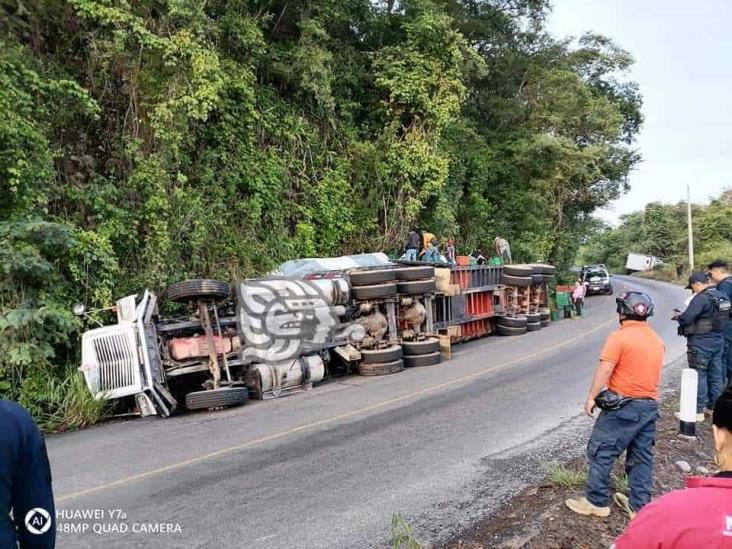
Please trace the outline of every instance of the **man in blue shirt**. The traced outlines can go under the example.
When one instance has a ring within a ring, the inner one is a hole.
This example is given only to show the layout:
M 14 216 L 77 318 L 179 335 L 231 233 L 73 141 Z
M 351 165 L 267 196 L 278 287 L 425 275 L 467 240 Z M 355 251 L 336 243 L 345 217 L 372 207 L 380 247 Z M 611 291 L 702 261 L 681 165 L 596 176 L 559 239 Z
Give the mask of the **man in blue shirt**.
M 726 295 L 729 300 L 732 301 L 732 276 L 729 272 L 728 263 L 722 260 L 716 260 L 708 265 L 708 270 L 710 278 L 717 284 L 717 289 L 721 292 Z M 725 343 L 722 360 L 722 365 L 726 380 L 726 384 L 732 383 L 732 322 L 729 321 L 724 335 Z
M 55 510 L 52 491 L 50 467 L 43 438 L 30 415 L 23 407 L 6 400 L 0 400 L 0 548 L 43 549 L 53 548 L 55 544 Z
M 694 271 L 689 278 L 688 289 L 692 289 L 694 296 L 685 311 L 674 316 L 680 326 L 679 333 L 687 337 L 688 357 L 688 366 L 698 372 L 697 411 L 697 421 L 704 422 L 704 410 L 711 410 L 717 398 L 723 391 L 722 355 L 724 343 L 723 333 L 725 328 L 722 324 L 722 315 L 729 319 L 729 302 L 725 296 L 709 283 L 706 273 Z M 727 309 L 721 310 L 725 303 Z

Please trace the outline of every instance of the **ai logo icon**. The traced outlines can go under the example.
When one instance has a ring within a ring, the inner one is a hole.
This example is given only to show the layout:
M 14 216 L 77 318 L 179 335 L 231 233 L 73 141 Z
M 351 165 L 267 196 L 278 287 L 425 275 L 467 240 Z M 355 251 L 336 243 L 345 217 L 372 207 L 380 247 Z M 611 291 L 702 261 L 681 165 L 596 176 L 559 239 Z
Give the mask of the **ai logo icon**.
M 38 507 L 29 510 L 25 516 L 25 525 L 28 531 L 33 534 L 38 535 L 46 533 L 51 526 L 52 522 L 50 515 L 45 509 Z

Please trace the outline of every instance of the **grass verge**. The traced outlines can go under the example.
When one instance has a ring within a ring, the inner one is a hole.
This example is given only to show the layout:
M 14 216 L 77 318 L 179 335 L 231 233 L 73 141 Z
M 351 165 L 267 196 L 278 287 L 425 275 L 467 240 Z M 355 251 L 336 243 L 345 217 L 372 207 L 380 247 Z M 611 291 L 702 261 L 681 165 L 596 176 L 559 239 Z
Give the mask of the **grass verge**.
M 421 549 L 422 547 L 420 543 L 415 537 L 412 529 L 406 520 L 402 517 L 400 513 L 394 513 L 392 517 L 391 528 L 391 545 L 393 549 Z

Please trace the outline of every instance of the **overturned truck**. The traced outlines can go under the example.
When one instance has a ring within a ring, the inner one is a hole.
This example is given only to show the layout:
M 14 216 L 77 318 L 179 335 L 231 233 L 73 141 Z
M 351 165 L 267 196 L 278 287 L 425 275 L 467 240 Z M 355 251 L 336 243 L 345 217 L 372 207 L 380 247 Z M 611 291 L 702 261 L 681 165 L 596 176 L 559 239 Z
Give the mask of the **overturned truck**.
M 428 264 L 390 262 L 383 253 L 335 258 L 300 260 L 284 263 L 277 276 L 237 281 L 233 286 L 219 280 L 195 279 L 171 285 L 159 297 L 148 290 L 119 300 L 116 307 L 117 324 L 86 331 L 82 337 L 82 372 L 94 398 L 116 400 L 123 409 L 134 409 L 142 415 L 169 416 L 178 409 L 210 409 L 244 404 L 249 398 L 268 399 L 308 389 L 328 376 L 347 375 L 356 370 L 360 375 L 387 375 L 412 367 L 436 365 L 441 362 L 445 345 L 489 334 L 518 335 L 549 325 L 547 290 L 556 269 L 548 265 L 466 266 L 437 268 Z

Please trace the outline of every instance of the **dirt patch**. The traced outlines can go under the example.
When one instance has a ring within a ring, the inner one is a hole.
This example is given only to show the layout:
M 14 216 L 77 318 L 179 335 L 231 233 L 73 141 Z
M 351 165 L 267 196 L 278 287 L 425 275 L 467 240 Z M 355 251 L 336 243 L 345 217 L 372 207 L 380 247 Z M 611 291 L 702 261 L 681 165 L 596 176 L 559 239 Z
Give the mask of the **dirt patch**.
M 628 518 L 617 506 L 611 504 L 611 516 L 605 519 L 590 518 L 577 515 L 566 508 L 563 502 L 568 498 L 582 495 L 584 487 L 565 488 L 558 486 L 549 475 L 542 484 L 527 488 L 514 497 L 495 513 L 485 518 L 443 546 L 452 549 L 513 548 L 584 548 L 609 547 L 626 526 Z M 697 440 L 688 440 L 678 437 L 678 422 L 672 414 L 678 407 L 678 397 L 666 397 L 662 405 L 661 416 L 657 424 L 657 436 L 654 454 L 654 497 L 684 486 L 686 477 L 697 473 L 695 468 L 702 467 L 712 472 L 716 471 L 713 461 L 713 447 L 710 421 L 697 425 Z M 584 459 L 576 459 L 566 464 L 564 468 L 573 471 L 583 470 L 586 466 Z M 675 463 L 684 460 L 691 466 L 692 473 L 685 475 Z M 613 474 L 620 480 L 623 475 L 623 462 L 621 457 Z M 618 486 L 622 491 L 622 480 Z

